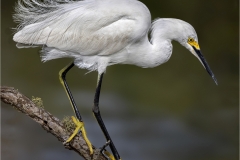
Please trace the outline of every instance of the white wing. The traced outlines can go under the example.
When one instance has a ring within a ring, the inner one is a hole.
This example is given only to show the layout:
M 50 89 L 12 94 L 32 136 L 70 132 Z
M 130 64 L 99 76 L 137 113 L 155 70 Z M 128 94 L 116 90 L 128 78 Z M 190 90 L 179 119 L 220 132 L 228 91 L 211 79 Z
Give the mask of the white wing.
M 82 55 L 107 55 L 115 53 L 121 50 L 131 43 L 145 35 L 149 28 L 150 24 L 150 14 L 146 15 L 146 11 L 149 13 L 146 7 L 137 1 L 131 0 L 93 0 L 79 1 L 75 2 L 71 1 L 65 4 L 58 4 L 53 7 L 45 8 L 47 7 L 35 0 L 31 0 L 35 2 L 35 6 L 32 6 L 31 10 L 26 11 L 26 6 L 24 14 L 21 13 L 24 11 L 18 11 L 17 16 L 17 20 L 22 22 L 19 30 L 14 36 L 14 41 L 25 44 L 34 45 L 45 45 L 51 48 L 55 48 L 59 50 Z M 24 19 L 24 15 L 30 13 L 35 11 L 34 17 L 28 19 Z M 20 10 L 25 5 L 19 5 L 18 8 Z M 149 20 L 145 22 L 140 22 L 144 18 Z M 24 0 L 25 3 L 30 1 L 28 0 Z M 144 26 L 140 23 L 146 23 Z M 43 13 L 39 14 L 40 10 Z M 39 10 L 37 14 L 36 10 Z

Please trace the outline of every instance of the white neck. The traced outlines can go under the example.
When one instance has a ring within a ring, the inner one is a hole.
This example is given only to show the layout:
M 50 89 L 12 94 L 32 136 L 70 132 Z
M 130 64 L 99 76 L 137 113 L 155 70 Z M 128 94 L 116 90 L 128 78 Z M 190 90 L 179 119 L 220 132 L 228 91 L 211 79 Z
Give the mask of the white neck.
M 155 34 L 152 32 L 150 43 L 148 37 L 146 37 L 141 41 L 136 44 L 133 45 L 133 48 L 129 47 L 131 48 L 127 51 L 130 51 L 129 57 L 128 64 L 132 64 L 145 68 L 150 68 L 155 67 L 164 63 L 168 61 L 171 56 L 172 52 L 172 48 L 171 39 L 169 38 L 165 38 L 158 34 Z
M 187 37 L 183 35 L 186 33 L 184 32 L 186 28 L 184 27 L 187 25 L 183 25 L 183 23 L 187 23 L 181 20 L 175 19 L 171 19 L 165 18 L 167 19 L 159 19 L 153 22 L 151 30 L 152 30 L 151 34 L 151 38 L 150 43 L 147 36 L 141 41 L 136 44 L 134 44 L 132 49 L 130 53 L 130 60 L 129 64 L 133 64 L 146 68 L 151 67 L 155 67 L 164 63 L 168 61 L 172 53 L 172 46 L 171 41 L 173 40 L 177 41 L 181 44 L 186 47 L 183 39 L 180 39 L 180 37 Z

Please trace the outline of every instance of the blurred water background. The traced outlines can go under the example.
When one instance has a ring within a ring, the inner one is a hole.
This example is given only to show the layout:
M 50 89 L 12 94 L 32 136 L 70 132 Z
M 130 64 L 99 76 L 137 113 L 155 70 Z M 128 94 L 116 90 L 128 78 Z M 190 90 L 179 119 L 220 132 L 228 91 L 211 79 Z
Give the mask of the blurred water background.
M 100 102 L 101 112 L 106 125 L 123 160 L 177 160 L 237 160 L 239 156 L 239 124 L 239 55 L 238 51 L 239 39 L 239 25 L 238 17 L 239 15 L 239 0 L 220 1 L 210 0 L 206 1 L 198 0 L 191 1 L 187 0 L 178 1 L 174 0 L 144 0 L 152 15 L 152 19 L 159 17 L 172 17 L 182 19 L 192 24 L 198 33 L 201 49 L 219 82 L 217 87 L 213 81 L 196 58 L 178 43 L 173 42 L 173 54 L 169 61 L 165 64 L 152 69 L 144 69 L 128 65 L 117 65 L 109 67 L 104 77 Z M 12 21 L 13 8 L 17 0 L 3 0 L 1 8 L 2 17 L 1 30 L 2 45 L 1 64 L 1 84 L 14 87 L 29 97 L 41 97 L 47 110 L 61 119 L 66 115 L 74 115 L 68 100 L 58 78 L 58 71 L 72 61 L 68 59 L 62 59 L 41 63 L 39 55 L 39 49 L 17 49 L 12 39 L 13 29 L 17 25 Z M 65 149 L 59 141 L 26 116 L 16 111 L 11 107 L 1 103 L 1 136 L 2 146 L 1 155 L 3 160 L 50 160 L 81 159 L 76 153 Z M 97 73 L 93 72 L 86 75 L 86 70 L 75 68 L 68 75 L 68 82 L 84 119 L 89 138 L 95 146 L 100 147 L 105 143 L 104 137 L 91 113 L 92 106 L 97 77 Z

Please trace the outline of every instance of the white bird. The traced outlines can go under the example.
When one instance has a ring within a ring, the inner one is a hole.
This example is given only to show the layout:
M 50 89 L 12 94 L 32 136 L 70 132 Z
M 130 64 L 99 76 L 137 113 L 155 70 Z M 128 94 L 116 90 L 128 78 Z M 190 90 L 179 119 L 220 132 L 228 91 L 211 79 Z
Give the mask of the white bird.
M 42 2 L 38 0 L 19 0 L 16 9 L 16 13 L 14 16 L 15 21 L 20 23 L 13 38 L 19 48 L 42 46 L 41 58 L 44 62 L 49 60 L 66 57 L 72 58 L 75 61 L 60 71 L 60 80 L 66 90 L 74 109 L 75 113 L 79 114 L 66 82 L 65 77 L 66 73 L 75 65 L 80 68 L 87 69 L 90 71 L 97 71 L 99 76 L 94 103 L 93 111 L 106 137 L 115 158 L 121 159 L 109 136 L 101 118 L 98 105 L 102 79 L 107 67 L 114 64 L 130 64 L 139 66 L 145 68 L 155 67 L 168 61 L 172 53 L 172 40 L 177 41 L 191 52 L 195 56 L 198 58 L 217 85 L 217 81 L 209 66 L 200 51 L 197 35 L 193 27 L 188 23 L 178 19 L 168 18 L 162 18 L 156 19 L 151 25 L 151 15 L 147 7 L 139 1 L 135 0 L 85 0 L 81 1 L 65 0 L 46 0 Z M 80 113 L 78 117 L 81 125 L 83 125 Z M 149 33 L 151 33 L 151 38 L 149 39 Z

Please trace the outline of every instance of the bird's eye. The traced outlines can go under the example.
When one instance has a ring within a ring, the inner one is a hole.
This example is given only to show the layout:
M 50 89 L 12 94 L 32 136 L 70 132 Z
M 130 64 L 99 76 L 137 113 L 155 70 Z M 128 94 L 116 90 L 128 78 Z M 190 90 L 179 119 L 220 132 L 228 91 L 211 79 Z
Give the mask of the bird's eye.
M 188 41 L 189 42 L 194 42 L 194 39 L 193 38 L 189 38 Z

